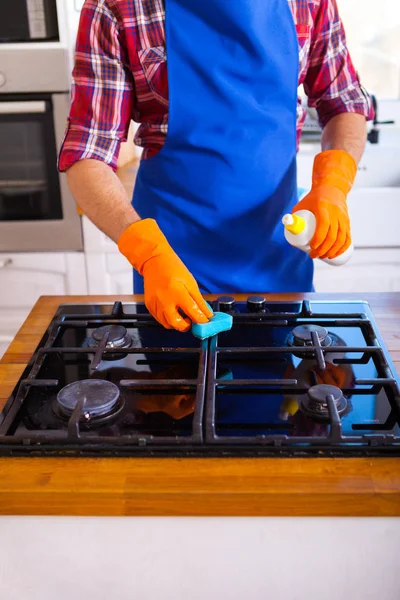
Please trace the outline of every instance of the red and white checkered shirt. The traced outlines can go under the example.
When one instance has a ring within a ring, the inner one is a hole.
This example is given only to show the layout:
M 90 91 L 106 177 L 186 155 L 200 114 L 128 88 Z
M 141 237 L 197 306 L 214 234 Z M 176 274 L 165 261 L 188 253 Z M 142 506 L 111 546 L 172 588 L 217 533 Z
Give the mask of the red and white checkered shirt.
M 126 140 L 131 118 L 141 124 L 135 138 L 136 144 L 143 147 L 143 159 L 156 154 L 165 142 L 168 126 L 168 94 L 167 61 L 165 46 L 165 17 L 164 0 L 86 0 L 82 10 L 77 39 L 75 65 L 73 75 L 72 101 L 64 143 L 60 153 L 59 168 L 64 171 L 77 161 L 88 158 L 100 160 L 108 164 L 115 170 L 121 142 Z M 344 112 L 358 113 L 373 119 L 373 108 L 369 97 L 361 87 L 347 48 L 344 28 L 339 16 L 336 0 L 288 0 L 294 19 L 298 36 L 300 66 L 299 85 L 303 84 L 311 106 L 317 109 L 322 127 L 334 116 Z M 306 113 L 299 101 L 297 113 L 297 134 L 299 140 Z

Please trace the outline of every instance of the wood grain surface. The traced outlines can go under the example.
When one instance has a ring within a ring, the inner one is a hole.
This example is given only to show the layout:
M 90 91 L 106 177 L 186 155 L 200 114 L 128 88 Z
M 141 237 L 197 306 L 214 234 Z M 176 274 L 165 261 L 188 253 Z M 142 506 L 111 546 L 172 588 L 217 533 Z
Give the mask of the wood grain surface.
M 0 462 L 0 515 L 136 515 L 281 516 L 400 516 L 400 459 L 392 458 L 307 458 L 219 459 L 93 458 L 2 458 Z M 0 409 L 3 407 L 51 320 L 59 304 L 66 302 L 86 303 L 142 300 L 140 296 L 69 296 L 63 297 L 44 297 L 39 300 L 0 363 Z M 267 295 L 268 300 L 329 299 L 355 300 L 360 299 L 368 301 L 397 368 L 400 373 L 400 293 L 359 295 L 301 295 L 291 294 Z

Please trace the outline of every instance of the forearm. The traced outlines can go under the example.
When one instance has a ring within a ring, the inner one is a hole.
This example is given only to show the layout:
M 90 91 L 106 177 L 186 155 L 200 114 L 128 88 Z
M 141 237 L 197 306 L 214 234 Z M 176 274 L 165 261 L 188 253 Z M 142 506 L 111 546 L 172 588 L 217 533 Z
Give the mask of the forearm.
M 101 230 L 115 242 L 117 243 L 122 233 L 133 223 L 141 219 L 133 208 L 124 187 L 114 172 L 108 165 L 97 160 L 86 159 L 76 162 L 67 172 L 68 184 L 78 205 L 88 218 Z
M 363 154 L 365 148 L 367 137 L 366 119 L 363 115 L 352 113 L 343 113 L 332 118 L 324 128 L 322 138 L 322 150 L 343 150 L 349 153 L 355 160 L 358 165 Z

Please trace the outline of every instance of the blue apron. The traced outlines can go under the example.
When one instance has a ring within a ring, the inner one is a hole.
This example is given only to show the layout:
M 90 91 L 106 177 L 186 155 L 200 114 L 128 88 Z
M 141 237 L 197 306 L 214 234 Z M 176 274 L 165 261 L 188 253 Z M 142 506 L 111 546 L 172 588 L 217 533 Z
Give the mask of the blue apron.
M 256 292 L 306 292 L 312 289 L 313 265 L 307 255 L 289 245 L 284 238 L 281 218 L 297 201 L 296 172 L 296 117 L 299 52 L 294 22 L 287 0 L 166 0 L 166 39 L 169 87 L 169 127 L 165 144 L 158 154 L 141 162 L 132 203 L 142 218 L 155 218 L 172 247 L 195 277 L 203 293 Z M 135 273 L 135 293 L 143 293 L 143 280 Z

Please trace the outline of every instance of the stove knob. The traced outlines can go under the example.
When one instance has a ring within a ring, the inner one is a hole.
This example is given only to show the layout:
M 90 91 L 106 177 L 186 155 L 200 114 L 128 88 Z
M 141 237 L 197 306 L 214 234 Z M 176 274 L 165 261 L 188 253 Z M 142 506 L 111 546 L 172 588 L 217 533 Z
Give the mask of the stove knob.
M 224 312 L 228 313 L 233 311 L 235 307 L 235 300 L 233 297 L 229 296 L 222 296 L 217 299 L 218 304 L 220 312 Z
M 6 81 L 6 77 L 1 71 L 0 74 L 0 87 L 3 87 L 5 85 Z
M 247 300 L 247 305 L 248 311 L 253 313 L 258 312 L 262 312 L 265 308 L 266 303 L 266 299 L 262 296 L 250 296 Z

